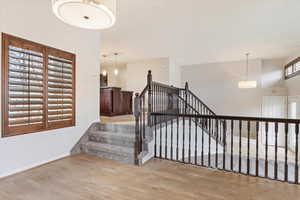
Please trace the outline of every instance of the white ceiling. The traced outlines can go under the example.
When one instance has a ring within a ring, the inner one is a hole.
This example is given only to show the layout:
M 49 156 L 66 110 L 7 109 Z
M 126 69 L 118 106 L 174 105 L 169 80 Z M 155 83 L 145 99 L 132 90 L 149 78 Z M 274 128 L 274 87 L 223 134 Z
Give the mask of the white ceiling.
M 271 58 L 284 57 L 289 55 L 300 48 L 300 0 L 118 0 L 117 17 L 117 21 L 114 27 L 108 30 L 102 31 L 102 53 L 106 54 L 110 54 L 116 51 L 122 53 L 119 57 L 119 61 L 127 61 L 138 60 L 157 57 L 173 57 L 183 64 L 193 64 L 234 60 L 240 60 L 245 58 L 244 53 L 249 52 L 256 58 Z

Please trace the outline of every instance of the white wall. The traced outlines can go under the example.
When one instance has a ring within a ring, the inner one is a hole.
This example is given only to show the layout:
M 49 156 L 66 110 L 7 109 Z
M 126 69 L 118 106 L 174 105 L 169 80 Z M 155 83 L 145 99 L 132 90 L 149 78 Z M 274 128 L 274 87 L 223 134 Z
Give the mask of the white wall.
M 152 70 L 152 76 L 154 81 L 157 81 L 162 83 L 169 84 L 169 59 L 167 58 L 159 58 L 155 59 L 152 59 L 140 61 L 133 62 L 129 62 L 127 65 L 126 79 L 127 85 L 126 90 L 137 92 L 141 93 L 147 83 L 147 78 L 148 70 Z
M 203 64 L 182 67 L 182 84 L 188 80 L 190 89 L 208 105 L 213 110 L 220 115 L 256 116 L 260 116 L 261 112 L 261 99 L 262 95 L 261 84 L 261 67 L 262 63 L 261 60 L 249 60 L 249 79 L 256 80 L 258 84 L 258 88 L 254 89 L 238 89 L 238 82 L 244 78 L 246 72 L 245 61 L 241 61 L 221 63 Z
M 38 42 L 47 45 L 75 53 L 77 57 L 76 62 L 77 66 L 76 73 L 76 126 L 74 127 L 42 132 L 7 138 L 0 138 L 0 177 L 8 175 L 64 156 L 69 155 L 71 149 L 91 123 L 99 118 L 98 114 L 99 112 L 99 94 L 100 52 L 100 36 L 99 32 L 92 32 L 71 27 L 61 22 L 52 14 L 51 7 L 51 1 L 39 0 L 13 1 L 9 0 L 1 0 L 0 12 L 1 14 L 0 32 L 3 32 Z
M 262 77 L 261 82 L 262 80 L 263 95 L 268 96 L 278 95 L 279 96 L 284 96 L 288 95 L 288 91 L 284 81 L 284 69 L 283 71 L 285 59 L 268 59 L 266 60 L 262 60 Z

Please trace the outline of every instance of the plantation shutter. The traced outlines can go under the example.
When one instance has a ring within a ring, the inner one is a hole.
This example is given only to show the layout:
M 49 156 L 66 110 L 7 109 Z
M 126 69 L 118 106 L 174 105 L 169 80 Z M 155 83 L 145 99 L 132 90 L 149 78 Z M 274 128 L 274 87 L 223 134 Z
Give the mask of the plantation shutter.
M 73 72 L 74 60 L 74 55 L 55 51 L 55 49 L 50 49 L 48 56 L 48 123 L 49 127 L 59 127 L 73 124 L 75 119 L 74 118 L 74 81 L 75 77 Z
M 2 136 L 5 137 L 59 128 L 74 126 L 75 122 L 75 55 L 73 54 L 6 34 L 2 34 Z
M 7 62 L 6 75 L 7 73 L 7 108 L 6 106 L 7 122 L 6 131 L 8 134 L 15 135 L 24 132 L 32 132 L 41 130 L 45 128 L 44 101 L 45 101 L 43 92 L 44 74 L 44 58 L 43 49 L 41 48 L 15 41 L 9 41 L 6 58 Z

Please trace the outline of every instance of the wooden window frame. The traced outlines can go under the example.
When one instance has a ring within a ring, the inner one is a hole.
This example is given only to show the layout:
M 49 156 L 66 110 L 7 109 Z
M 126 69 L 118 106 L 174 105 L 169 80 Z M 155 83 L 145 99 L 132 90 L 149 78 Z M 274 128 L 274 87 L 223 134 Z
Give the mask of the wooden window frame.
M 76 55 L 72 53 L 51 47 L 38 43 L 14 36 L 2 32 L 2 93 L 1 91 L 2 99 L 2 137 L 8 137 L 27 134 L 56 129 L 63 128 L 71 127 L 75 126 L 76 122 L 76 62 Z M 9 80 L 8 76 L 9 72 L 9 65 L 8 61 L 9 45 L 11 44 L 15 44 L 18 46 L 24 46 L 31 50 L 35 49 L 43 54 L 43 62 L 42 64 L 44 73 L 43 74 L 43 84 L 42 88 L 43 98 L 43 118 L 41 126 L 36 127 L 32 127 L 29 125 L 21 130 L 16 129 L 14 132 L 9 131 L 8 110 L 9 102 L 9 91 L 8 93 Z M 71 109 L 72 118 L 67 121 L 58 121 L 54 124 L 49 124 L 52 123 L 48 121 L 48 67 L 49 55 L 58 57 L 72 61 L 71 66 L 72 64 L 72 86 L 71 90 L 72 98 L 72 111 Z
M 286 80 L 294 77 L 300 75 L 300 70 L 296 71 L 295 68 L 295 66 L 294 65 L 299 62 L 300 62 L 300 57 L 299 57 L 295 59 L 286 65 L 284 69 L 284 75 Z M 292 73 L 289 75 L 287 75 L 287 69 L 290 67 L 292 67 Z

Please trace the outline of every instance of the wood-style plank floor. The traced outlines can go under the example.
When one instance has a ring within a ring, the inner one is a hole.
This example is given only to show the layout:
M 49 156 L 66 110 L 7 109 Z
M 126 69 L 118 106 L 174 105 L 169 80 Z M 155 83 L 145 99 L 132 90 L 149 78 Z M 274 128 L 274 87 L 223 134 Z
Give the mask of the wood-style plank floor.
M 191 199 L 200 200 L 294 200 L 300 199 L 300 186 L 241 175 L 207 169 L 195 166 L 185 165 L 169 161 L 153 160 L 141 167 L 123 164 L 113 161 L 102 159 L 88 155 L 81 154 L 56 161 L 31 170 L 8 177 L 0 180 L 0 199 L 3 200 L 109 200 L 154 200 L 158 199 L 171 200 L 187 200 Z

